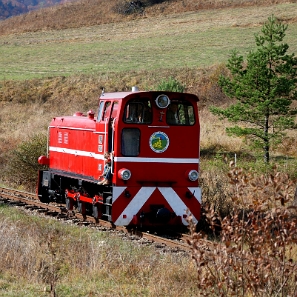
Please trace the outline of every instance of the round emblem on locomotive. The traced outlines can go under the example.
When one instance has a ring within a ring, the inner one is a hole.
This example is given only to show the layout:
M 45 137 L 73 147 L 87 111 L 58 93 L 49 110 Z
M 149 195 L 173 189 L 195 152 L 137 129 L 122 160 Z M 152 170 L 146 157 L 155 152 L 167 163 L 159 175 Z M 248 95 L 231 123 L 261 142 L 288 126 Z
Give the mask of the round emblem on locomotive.
M 158 153 L 163 153 L 168 148 L 169 144 L 169 138 L 164 132 L 160 132 L 160 131 L 152 134 L 149 140 L 149 144 L 151 149 L 155 152 Z

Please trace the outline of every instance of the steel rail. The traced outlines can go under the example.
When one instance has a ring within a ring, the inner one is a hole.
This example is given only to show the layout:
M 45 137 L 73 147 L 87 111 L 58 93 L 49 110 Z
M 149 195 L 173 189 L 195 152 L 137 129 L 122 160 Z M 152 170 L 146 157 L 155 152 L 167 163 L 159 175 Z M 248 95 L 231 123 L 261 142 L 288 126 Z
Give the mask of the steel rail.
M 110 222 L 105 221 L 101 220 L 97 220 L 91 216 L 86 216 L 74 211 L 68 211 L 65 207 L 65 205 L 57 204 L 49 204 L 40 202 L 37 198 L 36 194 L 4 187 L 0 187 L 0 200 L 4 201 L 4 202 L 21 206 L 36 208 L 40 211 L 52 216 L 57 216 L 72 219 L 74 218 L 79 220 L 76 224 L 93 225 L 100 226 L 112 230 L 121 231 L 121 232 L 136 236 L 140 238 L 144 238 L 149 241 L 153 243 L 158 244 L 160 248 L 163 246 L 178 250 L 189 252 L 192 248 L 186 243 L 190 238 L 190 236 L 186 234 L 176 234 L 176 239 L 170 239 L 146 232 L 130 229 L 125 228 L 127 227 L 116 226 Z

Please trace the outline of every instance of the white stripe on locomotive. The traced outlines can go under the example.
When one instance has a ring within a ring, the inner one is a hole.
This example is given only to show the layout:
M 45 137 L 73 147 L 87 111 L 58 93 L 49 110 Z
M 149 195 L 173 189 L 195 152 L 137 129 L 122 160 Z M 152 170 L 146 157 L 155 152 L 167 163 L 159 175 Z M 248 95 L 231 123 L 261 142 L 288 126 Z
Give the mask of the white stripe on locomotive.
M 158 158 L 130 157 L 114 157 L 114 162 L 118 162 L 139 163 L 166 163 L 187 164 L 199 164 L 199 158 Z M 49 149 L 50 151 L 57 152 L 74 155 L 80 156 L 91 157 L 96 159 L 103 160 L 104 158 L 103 154 L 97 154 L 93 152 L 84 151 L 69 149 L 70 148 L 56 147 L 50 146 Z

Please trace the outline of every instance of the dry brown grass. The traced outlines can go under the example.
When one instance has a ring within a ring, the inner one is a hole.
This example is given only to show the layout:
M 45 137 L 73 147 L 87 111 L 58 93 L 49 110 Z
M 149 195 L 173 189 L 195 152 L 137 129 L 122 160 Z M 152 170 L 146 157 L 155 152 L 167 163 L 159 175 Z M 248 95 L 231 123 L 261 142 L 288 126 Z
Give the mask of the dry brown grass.
M 219 120 L 217 116 L 214 115 L 206 108 L 202 109 L 199 115 L 201 120 L 201 146 L 204 150 L 208 148 L 211 150 L 213 148 L 214 152 L 218 151 L 227 152 L 232 152 L 234 153 L 242 151 L 244 146 L 243 139 L 234 137 L 229 137 L 226 133 L 225 128 L 231 125 L 227 120 Z

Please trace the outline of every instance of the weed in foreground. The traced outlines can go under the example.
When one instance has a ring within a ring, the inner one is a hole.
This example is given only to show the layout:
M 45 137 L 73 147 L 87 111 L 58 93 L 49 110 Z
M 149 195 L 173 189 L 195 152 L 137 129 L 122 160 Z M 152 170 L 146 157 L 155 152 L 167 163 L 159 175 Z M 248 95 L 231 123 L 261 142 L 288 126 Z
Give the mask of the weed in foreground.
M 233 166 L 227 175 L 233 188 L 233 205 L 229 215 L 223 218 L 210 209 L 205 213 L 212 230 L 218 230 L 218 224 L 221 231 L 218 240 L 208 240 L 207 236 L 201 232 L 196 233 L 193 224 L 190 229 L 192 238 L 189 242 L 192 248 L 192 255 L 197 267 L 197 284 L 202 296 L 290 296 L 295 297 L 297 293 L 297 207 L 292 204 L 294 189 L 293 185 L 288 176 L 276 171 L 272 174 L 256 178 L 240 169 Z

